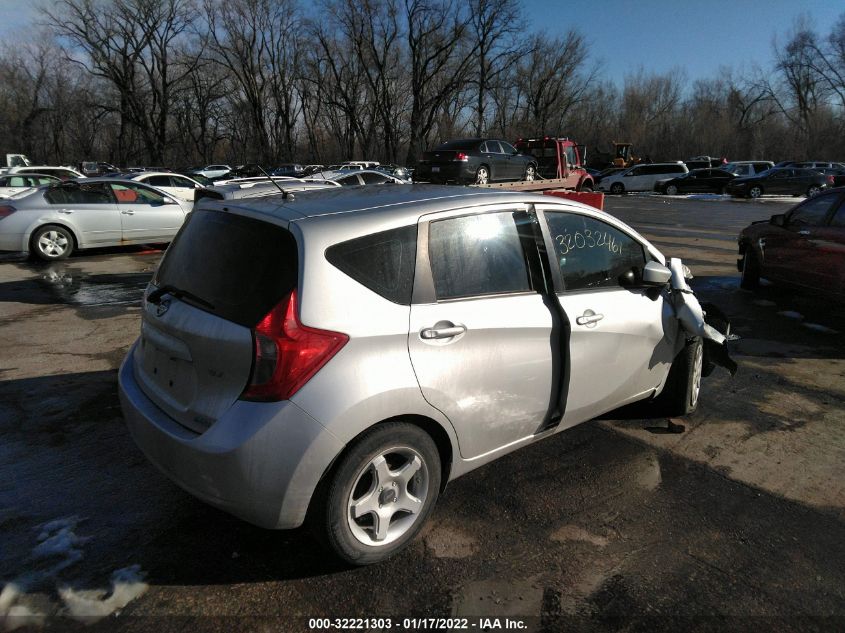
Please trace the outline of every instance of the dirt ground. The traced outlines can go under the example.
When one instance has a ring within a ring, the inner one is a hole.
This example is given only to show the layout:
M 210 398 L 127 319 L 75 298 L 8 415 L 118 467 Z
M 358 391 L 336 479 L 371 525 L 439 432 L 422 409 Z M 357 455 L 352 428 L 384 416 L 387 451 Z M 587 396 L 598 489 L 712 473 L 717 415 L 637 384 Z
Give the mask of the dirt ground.
M 619 411 L 516 452 L 449 485 L 425 531 L 406 551 L 379 566 L 350 570 L 330 560 L 305 530 L 278 532 L 257 529 L 200 503 L 161 476 L 134 447 L 123 424 L 116 392 L 116 369 L 139 330 L 139 296 L 162 253 L 153 249 L 92 251 L 59 264 L 39 265 L 9 255 L 0 258 L 0 583 L 0 610 L 6 627 L 142 631 L 316 630 L 309 618 L 392 618 L 366 630 L 418 630 L 424 626 L 413 617 L 464 618 L 472 630 L 516 621 L 530 630 L 832 630 L 845 626 L 845 309 L 815 295 L 768 286 L 753 294 L 738 288 L 736 233 L 748 223 L 786 210 L 786 203 L 629 196 L 606 199 L 606 209 L 637 228 L 669 256 L 680 256 L 695 272 L 694 289 L 728 313 L 738 338 L 731 346 L 740 371 L 732 378 L 720 369 L 705 381 L 699 411 L 678 423 L 685 432 L 667 433 L 667 419 L 645 417 L 642 408 Z

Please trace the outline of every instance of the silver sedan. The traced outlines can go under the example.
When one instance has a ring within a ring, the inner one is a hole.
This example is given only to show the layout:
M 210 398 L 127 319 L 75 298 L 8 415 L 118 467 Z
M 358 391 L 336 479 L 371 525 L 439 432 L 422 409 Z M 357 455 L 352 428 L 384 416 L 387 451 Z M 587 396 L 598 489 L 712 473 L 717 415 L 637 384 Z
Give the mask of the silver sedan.
M 23 197 L 3 202 L 0 206 L 0 251 L 24 251 L 48 261 L 66 258 L 76 249 L 132 244 L 171 242 L 191 209 L 191 203 L 182 201 L 154 188 L 134 181 L 105 178 L 90 178 L 42 187 Z

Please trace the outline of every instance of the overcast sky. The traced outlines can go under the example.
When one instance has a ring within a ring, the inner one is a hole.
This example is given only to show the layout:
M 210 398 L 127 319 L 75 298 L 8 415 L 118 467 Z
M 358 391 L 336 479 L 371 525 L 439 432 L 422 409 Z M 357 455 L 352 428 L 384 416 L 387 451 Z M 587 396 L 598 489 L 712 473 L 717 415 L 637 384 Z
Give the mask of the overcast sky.
M 642 67 L 648 72 L 664 73 L 679 67 L 690 81 L 716 76 L 720 66 L 731 66 L 738 70 L 756 63 L 767 69 L 771 64 L 773 35 L 782 37 L 800 14 L 807 15 L 820 33 L 827 34 L 840 15 L 845 12 L 845 1 L 834 0 L 523 0 L 531 28 L 545 30 L 551 34 L 564 33 L 573 26 L 588 38 L 590 59 L 603 62 L 604 77 L 620 85 L 625 76 Z M 37 15 L 34 0 L 0 0 L 0 42 L 25 36 L 27 27 Z

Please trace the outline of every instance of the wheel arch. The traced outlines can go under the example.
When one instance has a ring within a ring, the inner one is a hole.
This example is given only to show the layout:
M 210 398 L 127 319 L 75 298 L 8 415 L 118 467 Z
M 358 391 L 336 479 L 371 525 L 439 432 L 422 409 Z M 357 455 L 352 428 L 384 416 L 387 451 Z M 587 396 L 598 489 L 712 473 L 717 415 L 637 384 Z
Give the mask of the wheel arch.
M 342 461 L 343 457 L 351 451 L 361 437 L 374 428 L 387 423 L 396 422 L 404 422 L 420 428 L 432 438 L 438 451 L 441 463 L 441 475 L 440 492 L 445 489 L 451 473 L 453 459 L 457 449 L 453 444 L 450 436 L 446 429 L 437 421 L 429 417 L 418 414 L 402 414 L 380 420 L 363 429 L 346 443 L 324 469 L 309 501 L 306 513 L 306 519 L 317 513 L 325 490 L 338 466 Z
M 67 230 L 70 234 L 73 240 L 74 250 L 82 248 L 76 229 L 67 222 L 50 220 L 40 220 L 32 224 L 30 228 L 24 235 L 24 239 L 27 253 L 32 251 L 32 239 L 34 234 L 39 230 L 47 226 L 58 226 Z

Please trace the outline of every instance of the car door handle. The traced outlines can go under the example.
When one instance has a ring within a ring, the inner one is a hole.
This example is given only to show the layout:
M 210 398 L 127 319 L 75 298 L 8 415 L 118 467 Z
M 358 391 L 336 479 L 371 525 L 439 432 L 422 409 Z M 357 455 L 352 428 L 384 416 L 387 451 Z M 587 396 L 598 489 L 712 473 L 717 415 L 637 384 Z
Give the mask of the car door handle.
M 428 328 L 421 330 L 420 335 L 422 339 L 426 340 L 452 338 L 466 332 L 466 327 L 462 325 L 457 326 Z
M 63 209 L 59 210 L 59 213 L 66 214 L 70 214 L 74 213 L 74 210 L 70 209 Z
M 130 215 L 134 215 L 135 212 L 131 210 L 124 210 L 120 212 L 123 214 Z
M 576 322 L 578 325 L 595 326 L 596 323 L 604 318 L 604 314 L 597 314 L 590 310 L 586 310 L 584 314 L 576 318 Z

